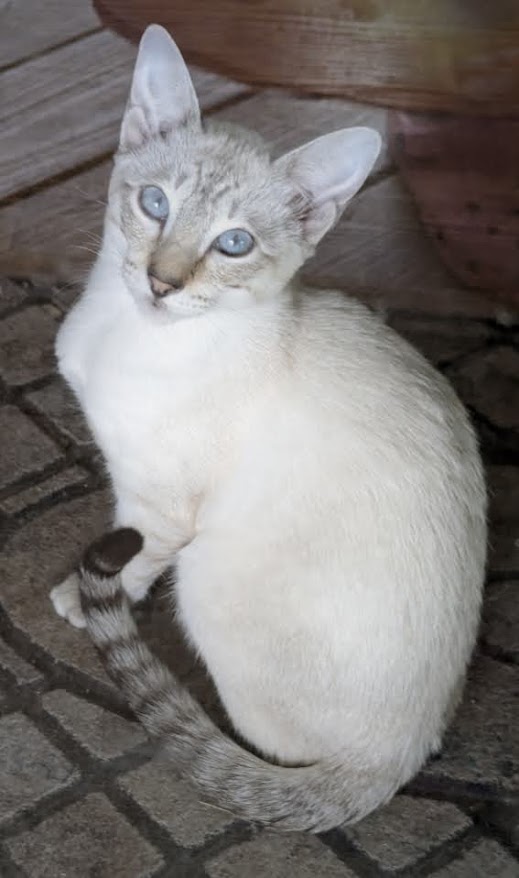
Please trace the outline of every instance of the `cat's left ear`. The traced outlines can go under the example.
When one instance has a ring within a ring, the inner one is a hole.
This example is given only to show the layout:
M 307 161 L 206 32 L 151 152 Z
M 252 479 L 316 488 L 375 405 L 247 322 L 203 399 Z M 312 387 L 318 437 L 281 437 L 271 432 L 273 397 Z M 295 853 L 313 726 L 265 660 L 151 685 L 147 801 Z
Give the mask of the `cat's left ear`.
M 308 200 L 308 209 L 303 220 L 306 241 L 314 246 L 339 218 L 346 205 L 361 187 L 375 164 L 382 145 L 381 137 L 376 130 L 365 127 L 356 127 L 333 132 L 312 141 L 278 159 L 279 164 Z
M 148 140 L 162 133 L 166 133 L 186 122 L 198 123 L 200 119 L 200 110 L 193 84 L 187 67 L 178 48 L 165 29 L 158 25 L 149 25 L 141 39 L 128 102 L 121 126 L 120 145 L 122 149 L 138 147 Z

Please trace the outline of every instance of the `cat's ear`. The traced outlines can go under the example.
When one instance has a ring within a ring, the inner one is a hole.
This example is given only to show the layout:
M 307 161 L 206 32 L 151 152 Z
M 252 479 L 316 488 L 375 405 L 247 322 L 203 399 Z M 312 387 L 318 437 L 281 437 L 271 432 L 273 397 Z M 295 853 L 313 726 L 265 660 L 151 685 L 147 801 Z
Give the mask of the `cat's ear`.
M 361 187 L 372 169 L 380 152 L 382 142 L 377 130 L 365 127 L 356 127 L 336 131 L 318 138 L 287 154 L 278 160 L 288 175 L 308 200 L 308 208 L 304 217 L 305 236 L 309 244 L 315 245 L 338 219 L 346 205 Z
M 130 94 L 121 127 L 120 144 L 122 149 L 139 146 L 152 137 L 165 133 L 186 122 L 198 122 L 200 118 L 200 110 L 192 81 L 186 65 L 178 48 L 165 29 L 157 25 L 150 25 L 143 34 L 140 44 L 132 81 Z

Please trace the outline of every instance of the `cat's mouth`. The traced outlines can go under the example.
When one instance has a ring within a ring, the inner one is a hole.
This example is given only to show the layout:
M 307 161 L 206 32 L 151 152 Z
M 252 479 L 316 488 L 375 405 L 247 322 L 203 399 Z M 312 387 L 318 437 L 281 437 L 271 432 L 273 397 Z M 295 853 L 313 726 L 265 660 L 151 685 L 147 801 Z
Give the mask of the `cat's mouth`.
M 193 284 L 191 278 L 176 279 L 162 276 L 150 267 L 138 266 L 134 260 L 128 259 L 124 262 L 123 273 L 127 287 L 133 299 L 142 313 L 154 319 L 166 322 L 184 317 L 197 316 L 206 311 L 212 303 L 212 299 L 200 285 Z

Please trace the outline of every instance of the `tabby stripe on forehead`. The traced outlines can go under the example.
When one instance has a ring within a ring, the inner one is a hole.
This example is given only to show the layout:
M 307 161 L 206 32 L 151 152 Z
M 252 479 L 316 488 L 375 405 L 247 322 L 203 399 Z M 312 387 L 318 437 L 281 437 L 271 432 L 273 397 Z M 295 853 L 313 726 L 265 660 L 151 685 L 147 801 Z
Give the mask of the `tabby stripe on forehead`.
M 231 203 L 229 211 L 229 219 L 232 220 L 238 213 L 239 205 L 239 201 L 235 197 Z
M 212 196 L 212 198 L 215 202 L 221 200 L 228 192 L 232 191 L 233 187 L 229 184 L 226 184 L 220 189 L 215 192 Z
M 195 191 L 198 191 L 201 185 L 202 176 L 203 172 L 203 164 L 201 161 L 196 163 L 195 168 Z

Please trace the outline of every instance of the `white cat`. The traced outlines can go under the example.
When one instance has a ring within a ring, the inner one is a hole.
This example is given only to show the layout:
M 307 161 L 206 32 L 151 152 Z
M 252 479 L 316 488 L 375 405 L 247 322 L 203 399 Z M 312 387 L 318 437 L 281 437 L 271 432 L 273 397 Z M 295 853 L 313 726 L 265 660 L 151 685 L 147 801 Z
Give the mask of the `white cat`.
M 234 728 L 261 754 L 285 767 L 259 760 L 218 732 L 170 676 L 152 675 L 123 602 L 89 616 L 91 632 L 151 731 L 170 732 L 180 764 L 216 801 L 246 817 L 288 828 L 321 829 L 360 818 L 390 798 L 440 746 L 443 732 L 459 697 L 478 629 L 486 550 L 486 496 L 476 441 L 466 413 L 447 382 L 416 351 L 362 305 L 337 293 L 305 289 L 293 277 L 366 179 L 379 153 L 380 137 L 370 128 L 356 128 L 330 133 L 275 161 L 255 135 L 208 121 L 202 123 L 192 83 L 180 53 L 165 31 L 152 25 L 141 43 L 110 187 L 103 245 L 84 294 L 63 324 L 57 341 L 58 367 L 75 392 L 105 458 L 116 498 L 115 524 L 140 530 L 145 545 L 122 570 L 123 588 L 132 601 L 142 599 L 158 574 L 177 564 L 176 601 L 186 634 L 208 667 Z M 51 594 L 58 613 L 83 625 L 76 574 Z

